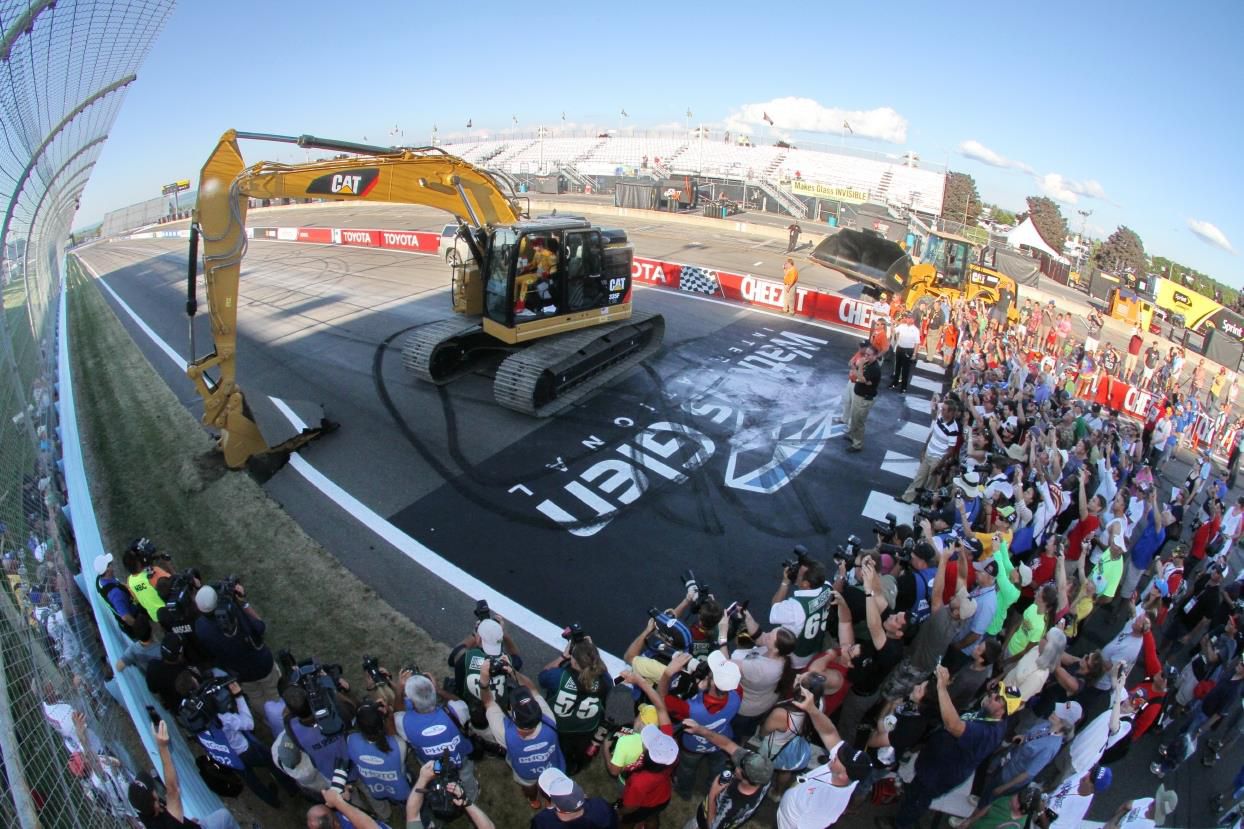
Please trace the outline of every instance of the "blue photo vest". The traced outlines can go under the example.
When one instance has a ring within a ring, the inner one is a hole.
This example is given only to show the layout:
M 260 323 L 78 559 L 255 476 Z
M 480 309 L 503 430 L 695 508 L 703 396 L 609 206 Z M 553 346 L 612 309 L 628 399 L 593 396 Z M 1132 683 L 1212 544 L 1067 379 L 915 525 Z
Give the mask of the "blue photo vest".
M 528 783 L 536 783 L 540 774 L 546 769 L 553 766 L 565 772 L 565 763 L 554 724 L 543 716 L 541 725 L 531 737 L 523 738 L 516 725 L 507 717 L 504 724 L 507 759 L 515 774 Z
M 728 693 L 726 705 L 714 713 L 709 713 L 704 703 L 704 693 L 700 693 L 690 701 L 688 718 L 717 733 L 733 738 L 732 720 L 737 713 L 741 704 L 741 697 L 735 690 Z M 718 751 L 717 747 L 704 738 L 684 732 L 682 736 L 682 744 L 688 751 L 704 754 Z
M 310 758 L 313 765 L 326 779 L 331 779 L 337 765 L 349 759 L 344 737 L 339 734 L 327 738 L 317 727 L 304 725 L 296 719 L 291 718 L 288 728 L 295 741 Z
M 411 787 L 405 772 L 403 757 L 396 739 L 390 740 L 390 751 L 383 752 L 359 733 L 355 732 L 347 737 L 347 748 L 358 778 L 375 799 L 405 802 L 410 794 Z
M 909 614 L 909 619 L 912 624 L 924 621 L 931 615 L 930 595 L 932 583 L 936 576 L 936 568 L 928 567 L 922 570 L 913 571 L 915 582 L 915 591 L 916 597 L 915 602 Z M 923 574 L 930 573 L 928 577 Z
M 221 728 L 214 726 L 199 732 L 195 735 L 209 757 L 219 765 L 236 770 L 245 768 L 244 762 L 231 747 L 226 736 Z
M 473 746 L 454 720 L 442 707 L 426 714 L 408 710 L 403 715 L 402 726 L 406 740 L 416 751 L 421 762 L 435 762 L 447 749 L 454 764 L 461 766 L 466 758 L 473 750 Z

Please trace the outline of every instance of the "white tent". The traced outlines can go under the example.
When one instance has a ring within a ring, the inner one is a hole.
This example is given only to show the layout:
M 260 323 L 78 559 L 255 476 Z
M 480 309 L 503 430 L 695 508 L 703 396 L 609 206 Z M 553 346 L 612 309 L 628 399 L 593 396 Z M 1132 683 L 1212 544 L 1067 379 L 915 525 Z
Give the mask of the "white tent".
M 1024 246 L 1041 251 L 1063 263 L 1068 261 L 1061 253 L 1051 248 L 1043 239 L 1029 216 L 1006 236 L 1007 244 L 1013 248 L 1017 249 Z

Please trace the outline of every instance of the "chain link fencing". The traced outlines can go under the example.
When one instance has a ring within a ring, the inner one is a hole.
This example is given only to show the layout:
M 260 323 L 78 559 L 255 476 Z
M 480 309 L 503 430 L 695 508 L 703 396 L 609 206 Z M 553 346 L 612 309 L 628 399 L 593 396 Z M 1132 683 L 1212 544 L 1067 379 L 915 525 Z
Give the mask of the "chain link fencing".
M 139 768 L 126 745 L 135 745 L 130 719 L 120 713 L 108 690 L 110 676 L 85 590 L 94 590 L 94 573 L 80 574 L 60 460 L 57 376 L 57 311 L 66 241 L 79 199 L 137 70 L 173 8 L 171 0 L 0 0 L 0 216 L 0 287 L 4 301 L 0 321 L 0 549 L 5 577 L 0 582 L 0 825 L 8 827 L 106 827 L 130 825 L 126 788 L 130 769 Z

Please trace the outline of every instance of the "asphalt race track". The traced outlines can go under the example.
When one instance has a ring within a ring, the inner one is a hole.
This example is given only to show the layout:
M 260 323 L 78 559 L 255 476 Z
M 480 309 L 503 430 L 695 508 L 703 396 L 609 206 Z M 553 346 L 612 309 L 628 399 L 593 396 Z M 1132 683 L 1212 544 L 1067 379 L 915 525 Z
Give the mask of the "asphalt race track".
M 859 335 L 682 293 L 638 288 L 636 306 L 666 316 L 664 348 L 647 363 L 554 419 L 534 420 L 493 404 L 489 367 L 440 389 L 417 382 L 400 366 L 400 340 L 411 328 L 450 317 L 446 267 L 435 257 L 372 249 L 253 240 L 243 267 L 239 317 L 239 379 L 262 424 L 284 422 L 269 398 L 319 403 L 343 428 L 303 450 L 304 460 L 375 514 L 482 582 L 558 626 L 577 621 L 608 651 L 618 656 L 643 625 L 649 605 L 672 606 L 683 592 L 679 574 L 689 567 L 724 601 L 749 599 L 757 610 L 766 608 L 779 579 L 779 562 L 800 542 L 825 561 L 850 532 L 867 538 L 872 522 L 893 511 L 904 521 L 911 511 L 892 499 L 912 477 L 930 420 L 928 399 L 941 382 L 935 366 L 920 365 L 907 397 L 883 391 L 870 416 L 866 451 L 850 455 L 834 421 L 845 386 L 845 365 Z M 455 576 L 419 564 L 358 516 L 330 500 L 290 465 L 264 486 L 306 530 L 387 601 L 444 641 L 456 641 L 470 632 L 472 597 L 454 585 Z M 191 412 L 201 413 L 201 403 L 181 370 L 134 321 L 122 303 L 184 359 L 190 355 L 185 314 L 185 252 L 183 240 L 131 240 L 91 245 L 79 253 L 109 289 L 103 292 L 148 359 Z M 607 222 L 626 227 L 639 255 L 778 277 L 786 243 L 706 228 L 702 233 L 631 217 Z M 413 208 L 336 206 L 252 211 L 251 224 L 439 230 L 441 214 Z M 1209 794 L 1226 790 L 1238 765 L 1227 758 L 1210 771 L 1191 760 L 1166 782 L 1180 794 L 1179 826 L 1207 826 Z M 1158 782 L 1147 771 L 1152 745 L 1146 742 L 1115 767 L 1115 789 L 1090 814 L 1102 821 L 1123 798 L 1151 796 Z M 840 276 L 806 264 L 803 281 L 835 289 L 848 284 Z M 547 659 L 550 637 L 518 637 L 522 650 Z M 202 312 L 195 329 L 200 354 L 211 346 Z M 841 825 L 871 825 L 871 808 Z

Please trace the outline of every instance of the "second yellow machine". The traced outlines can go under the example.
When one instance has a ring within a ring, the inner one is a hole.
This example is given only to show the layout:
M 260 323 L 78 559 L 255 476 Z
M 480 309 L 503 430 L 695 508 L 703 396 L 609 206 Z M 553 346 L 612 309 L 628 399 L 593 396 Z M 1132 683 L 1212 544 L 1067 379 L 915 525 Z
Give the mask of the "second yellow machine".
M 314 437 L 315 428 L 277 446 L 269 446 L 255 423 L 236 377 L 237 319 L 240 266 L 247 244 L 245 225 L 249 199 L 314 199 L 418 204 L 442 209 L 458 219 L 464 256 L 450 256 L 452 309 L 473 319 L 450 320 L 417 327 L 402 345 L 403 364 L 420 378 L 439 385 L 460 376 L 484 356 L 504 352 L 494 375 L 494 395 L 499 405 L 539 417 L 556 413 L 657 351 L 665 330 L 662 316 L 633 312 L 631 279 L 633 251 L 623 231 L 598 227 L 580 217 L 525 218 L 513 197 L 490 173 L 435 148 L 385 148 L 314 138 L 238 132 L 225 132 L 203 169 L 191 232 L 187 313 L 193 316 L 197 307 L 197 264 L 200 239 L 214 351 L 190 362 L 187 372 L 205 403 L 204 424 L 219 431 L 226 464 L 237 469 L 258 454 L 292 450 Z M 273 141 L 344 154 L 332 159 L 298 164 L 263 162 L 246 166 L 237 139 Z

